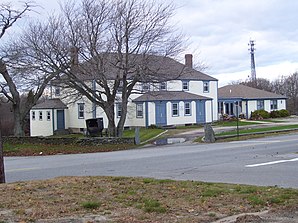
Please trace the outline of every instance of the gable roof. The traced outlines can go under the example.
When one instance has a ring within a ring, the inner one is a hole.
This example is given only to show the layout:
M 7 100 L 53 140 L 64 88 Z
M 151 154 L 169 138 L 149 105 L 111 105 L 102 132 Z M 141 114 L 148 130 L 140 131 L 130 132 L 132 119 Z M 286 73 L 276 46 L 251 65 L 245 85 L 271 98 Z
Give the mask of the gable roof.
M 218 89 L 218 99 L 267 99 L 286 99 L 287 97 L 285 96 L 266 91 L 239 84 L 240 85 L 229 85 L 222 87 Z
M 54 99 L 48 99 L 43 102 L 36 105 L 31 108 L 33 109 L 67 109 L 67 107 L 60 99 L 56 98 Z
M 143 54 L 130 54 L 128 59 L 129 63 L 128 67 L 130 67 L 129 72 L 129 76 L 140 75 L 141 79 L 144 78 L 144 80 L 148 81 L 148 79 L 157 78 L 163 81 L 176 79 L 177 80 L 191 80 L 214 81 L 218 80 L 206 74 L 189 67 L 171 58 L 163 56 Z M 116 53 L 104 53 L 77 66 L 78 71 L 76 73 L 77 77 L 83 80 L 92 80 L 104 77 L 108 79 L 115 79 L 117 74 L 121 73 L 120 64 Z M 98 70 L 99 66 L 103 73 L 101 74 L 95 73 L 94 71 Z M 151 78 L 145 78 L 149 76 Z
M 133 102 L 137 102 L 154 101 L 173 101 L 192 100 L 213 100 L 210 98 L 206 97 L 190 93 L 182 91 L 151 91 L 153 92 L 148 92 L 137 98 L 133 100 Z

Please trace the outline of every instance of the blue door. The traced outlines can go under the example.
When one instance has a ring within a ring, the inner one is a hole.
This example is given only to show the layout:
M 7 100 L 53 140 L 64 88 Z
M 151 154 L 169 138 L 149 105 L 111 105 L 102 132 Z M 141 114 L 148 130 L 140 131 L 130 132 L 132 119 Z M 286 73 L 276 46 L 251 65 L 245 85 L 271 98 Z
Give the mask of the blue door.
M 197 101 L 196 102 L 196 123 L 204 123 L 206 122 L 205 115 L 205 100 L 199 100 Z
M 65 128 L 65 119 L 64 110 L 57 110 L 57 130 L 64 130 Z
M 155 102 L 155 106 L 156 110 L 155 108 L 156 121 L 156 125 L 160 126 L 165 125 L 167 124 L 166 109 L 166 102 Z

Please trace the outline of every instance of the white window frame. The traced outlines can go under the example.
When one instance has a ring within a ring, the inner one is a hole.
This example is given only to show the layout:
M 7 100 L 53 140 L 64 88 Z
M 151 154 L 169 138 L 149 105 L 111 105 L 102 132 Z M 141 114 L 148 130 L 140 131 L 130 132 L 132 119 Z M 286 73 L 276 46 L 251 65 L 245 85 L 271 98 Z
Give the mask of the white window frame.
M 278 100 L 277 99 L 275 100 L 270 100 L 270 106 L 271 110 L 277 110 L 278 108 Z
M 178 117 L 179 115 L 179 102 L 172 102 L 172 116 L 174 117 Z
M 159 83 L 159 90 L 162 91 L 166 91 L 167 89 L 167 83 L 166 82 L 163 82 Z
M 184 115 L 187 116 L 191 116 L 191 102 L 184 102 Z M 188 109 L 189 112 L 187 112 Z
M 55 87 L 55 96 L 60 96 L 61 94 L 61 88 L 59 87 Z
M 189 81 L 182 81 L 182 90 L 185 91 L 189 91 Z
M 142 83 L 142 92 L 149 92 L 150 90 L 150 84 L 148 83 Z
M 35 120 L 36 118 L 36 116 L 35 111 L 32 111 L 32 120 Z
M 139 103 L 137 104 L 136 105 L 136 117 L 139 118 L 143 118 L 143 104 Z
M 120 118 L 122 114 L 122 103 L 116 103 L 116 110 L 117 118 Z
M 39 120 L 42 121 L 43 119 L 43 112 L 41 111 L 39 111 Z
M 47 121 L 50 121 L 51 119 L 51 112 L 49 111 L 46 112 Z
M 203 81 L 203 92 L 205 93 L 209 93 L 210 89 L 210 86 L 209 81 Z
M 78 119 L 84 119 L 85 117 L 84 112 L 85 114 L 85 104 L 83 103 L 78 103 Z
M 263 110 L 264 108 L 264 100 L 257 100 L 257 110 Z

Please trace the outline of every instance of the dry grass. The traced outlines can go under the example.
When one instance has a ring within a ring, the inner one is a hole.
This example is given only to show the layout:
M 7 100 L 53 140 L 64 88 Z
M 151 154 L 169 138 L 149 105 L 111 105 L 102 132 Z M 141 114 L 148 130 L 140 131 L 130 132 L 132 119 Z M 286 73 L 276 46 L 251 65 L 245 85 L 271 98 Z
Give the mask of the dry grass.
M 211 222 L 219 218 L 245 212 L 253 212 L 271 208 L 290 208 L 298 205 L 298 190 L 288 189 L 282 189 L 274 187 L 261 187 L 238 185 L 219 184 L 185 181 L 158 180 L 143 178 L 109 177 L 66 177 L 43 181 L 24 182 L 0 185 L 0 219 L 4 222 L 11 220 L 17 222 L 32 222 L 42 219 L 50 219 L 70 217 L 77 219 L 83 216 L 93 215 L 102 216 L 112 222 Z

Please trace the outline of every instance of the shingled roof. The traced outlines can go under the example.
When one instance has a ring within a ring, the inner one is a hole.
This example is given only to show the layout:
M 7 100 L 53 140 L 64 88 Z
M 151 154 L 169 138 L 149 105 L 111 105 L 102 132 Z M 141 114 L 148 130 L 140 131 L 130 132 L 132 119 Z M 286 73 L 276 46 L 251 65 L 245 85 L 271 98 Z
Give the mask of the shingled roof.
M 137 74 L 143 76 L 145 80 L 152 79 L 171 80 L 175 79 L 182 80 L 191 80 L 214 81 L 218 80 L 206 74 L 189 67 L 171 58 L 163 56 L 153 55 L 149 55 L 133 54 L 129 56 L 129 68 L 130 66 L 129 75 L 130 77 Z M 113 53 L 104 53 L 97 56 L 97 58 L 93 58 L 77 66 L 77 76 L 83 80 L 92 80 L 103 77 L 103 75 L 108 79 L 115 79 L 116 75 L 119 75 L 120 68 L 119 62 L 117 59 L 117 54 Z M 98 71 L 99 66 L 103 72 L 102 74 L 96 73 L 93 71 Z
M 266 91 L 254 88 L 238 84 L 240 85 L 229 85 L 222 87 L 218 89 L 218 99 L 267 99 L 286 99 L 287 97 L 285 96 Z
M 32 107 L 34 108 L 31 109 L 67 109 L 67 107 L 60 99 L 56 98 L 54 99 L 48 99 L 43 102 L 38 104 Z
M 137 98 L 132 101 L 135 102 L 154 101 L 169 101 L 180 100 L 178 101 L 185 100 L 213 100 L 210 98 L 206 97 L 190 93 L 182 91 L 154 91 L 152 92 L 148 92 Z

